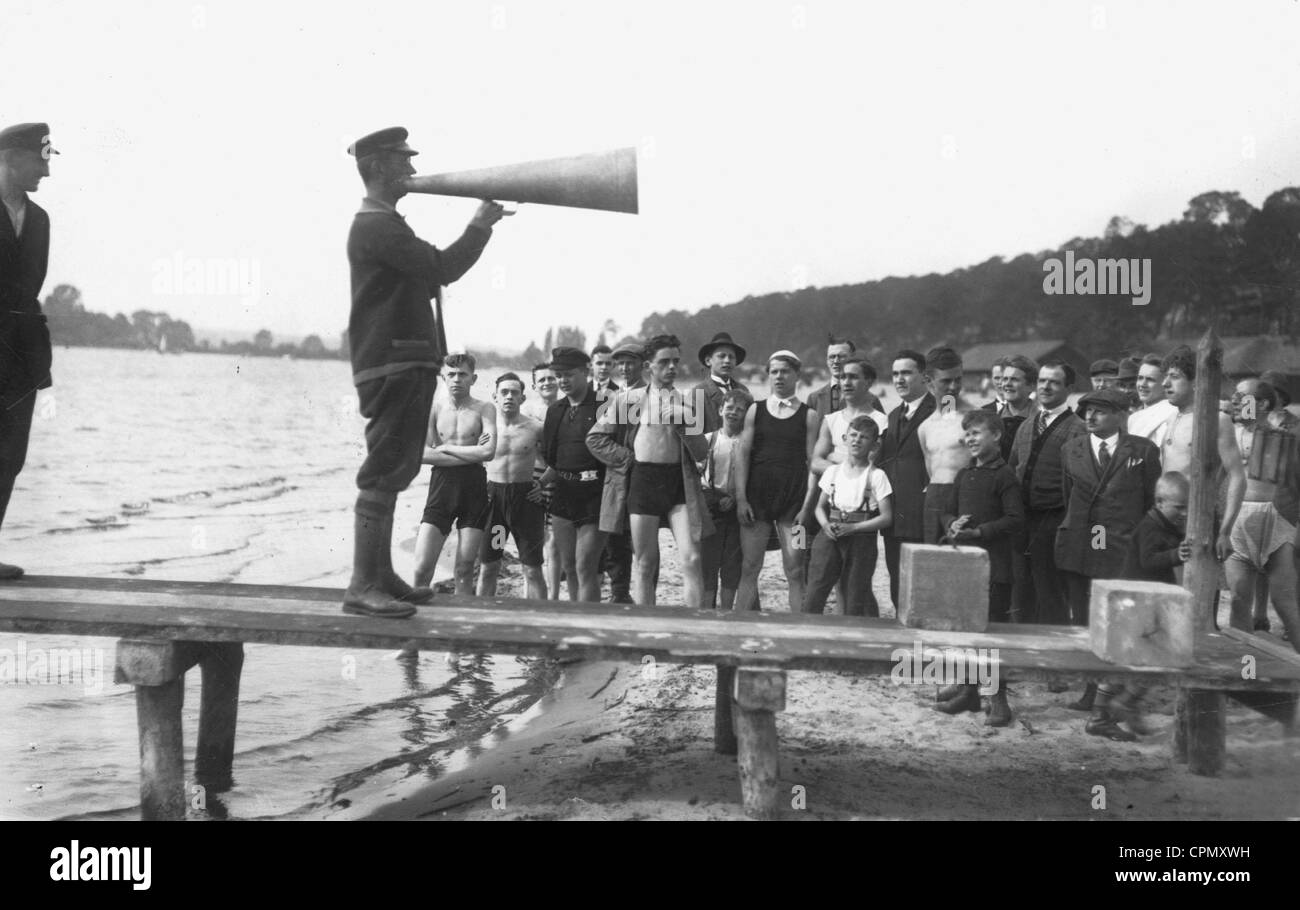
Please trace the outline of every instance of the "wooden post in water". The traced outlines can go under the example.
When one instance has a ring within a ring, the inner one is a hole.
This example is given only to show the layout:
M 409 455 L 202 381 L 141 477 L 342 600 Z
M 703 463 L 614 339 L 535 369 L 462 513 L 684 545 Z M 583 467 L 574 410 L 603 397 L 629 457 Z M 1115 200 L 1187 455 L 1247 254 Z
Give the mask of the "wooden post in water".
M 1212 327 L 1204 335 L 1198 345 L 1194 384 L 1193 427 L 1188 516 L 1186 535 L 1191 544 L 1191 557 L 1184 570 L 1184 586 L 1191 592 L 1198 636 L 1212 631 L 1218 607 L 1220 565 L 1214 549 L 1218 534 L 1215 518 L 1220 461 L 1218 454 L 1219 416 L 1218 400 L 1222 379 L 1223 347 Z M 1180 760 L 1187 759 L 1191 773 L 1208 776 L 1217 775 L 1223 766 L 1225 752 L 1224 695 L 1221 691 L 1192 689 L 1180 692 L 1175 717 L 1175 756 Z
M 736 730 L 739 748 L 739 759 L 743 804 L 747 815 L 755 819 L 772 820 L 777 817 L 778 790 L 778 744 L 775 715 L 785 707 L 786 675 L 784 671 L 741 667 L 735 671 Z
M 718 664 L 715 695 L 714 751 L 723 755 L 736 755 L 738 749 L 733 716 L 733 694 L 735 686 L 736 667 Z
M 186 810 L 181 717 L 185 679 L 182 675 L 158 686 L 136 686 L 136 693 L 141 765 L 141 818 L 145 821 L 179 821 L 185 819 Z
M 202 676 L 201 704 L 195 763 L 195 782 L 214 792 L 222 792 L 230 789 L 233 784 L 232 772 L 240 679 L 244 656 L 242 643 L 216 643 L 206 644 L 199 662 Z

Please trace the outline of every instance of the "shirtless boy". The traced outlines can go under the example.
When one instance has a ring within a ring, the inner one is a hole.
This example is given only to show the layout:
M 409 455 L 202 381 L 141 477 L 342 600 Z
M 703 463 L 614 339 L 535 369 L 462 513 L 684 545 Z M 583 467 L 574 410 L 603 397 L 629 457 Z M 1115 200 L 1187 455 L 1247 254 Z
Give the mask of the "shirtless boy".
M 495 456 L 487 465 L 488 515 L 481 548 L 481 571 L 477 592 L 480 597 L 490 597 L 496 594 L 505 540 L 508 535 L 513 535 L 526 583 L 526 594 L 531 599 L 546 600 L 547 589 L 542 570 L 545 527 L 543 507 L 536 501 L 533 471 L 540 458 L 542 422 L 523 414 L 520 409 L 525 397 L 523 380 L 514 372 L 506 372 L 496 379 L 497 443 Z
M 963 366 L 960 356 L 949 347 L 932 349 L 927 355 L 930 377 L 930 389 L 937 403 L 935 411 L 921 423 L 918 429 L 918 438 L 924 457 L 929 479 L 925 494 L 924 519 L 924 543 L 935 544 L 946 534 L 943 519 L 952 487 L 958 473 L 969 464 L 971 455 L 965 441 L 966 431 L 962 428 L 963 416 L 972 409 L 962 398 Z
M 433 465 L 428 495 L 416 543 L 415 585 L 429 585 L 442 548 L 454 521 L 459 531 L 454 573 L 456 594 L 473 594 L 473 571 L 487 517 L 487 497 L 485 463 L 494 458 L 496 446 L 496 409 L 491 403 L 471 398 L 470 390 L 476 380 L 474 357 L 468 354 L 453 354 L 444 359 L 443 377 L 448 389 L 447 401 L 435 400 L 431 412 L 423 463 Z

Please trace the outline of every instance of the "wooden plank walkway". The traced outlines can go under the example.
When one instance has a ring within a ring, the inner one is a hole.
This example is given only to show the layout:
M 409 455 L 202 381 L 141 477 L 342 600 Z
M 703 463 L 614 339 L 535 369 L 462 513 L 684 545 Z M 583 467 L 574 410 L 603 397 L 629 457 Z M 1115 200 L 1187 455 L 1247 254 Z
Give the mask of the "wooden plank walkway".
M 784 709 L 786 670 L 842 671 L 888 675 L 898 664 L 898 650 L 996 649 L 999 675 L 1009 680 L 1048 679 L 1064 676 L 1176 686 L 1197 693 L 1250 692 L 1300 692 L 1300 657 L 1275 643 L 1233 630 L 1203 633 L 1197 640 L 1197 666 L 1181 669 L 1124 667 L 1104 662 L 1090 652 L 1086 628 L 992 624 L 986 633 L 935 632 L 902 627 L 896 621 L 798 614 L 716 613 L 712 611 L 444 596 L 409 619 L 395 621 L 342 614 L 340 589 L 123 579 L 30 577 L 0 584 L 0 632 L 118 637 L 117 679 L 136 685 L 142 759 L 142 805 L 145 818 L 184 818 L 183 773 L 180 715 L 185 671 L 198 664 L 204 681 L 195 777 L 218 788 L 230 786 L 242 643 L 386 649 L 408 647 L 641 661 L 647 656 L 667 662 L 712 663 L 719 666 L 715 736 L 717 751 L 739 754 L 745 805 L 755 816 L 770 817 L 776 809 L 775 713 Z M 1191 750 L 1223 751 L 1222 724 L 1199 733 L 1191 729 Z M 1253 661 L 1254 678 L 1243 679 L 1243 667 Z

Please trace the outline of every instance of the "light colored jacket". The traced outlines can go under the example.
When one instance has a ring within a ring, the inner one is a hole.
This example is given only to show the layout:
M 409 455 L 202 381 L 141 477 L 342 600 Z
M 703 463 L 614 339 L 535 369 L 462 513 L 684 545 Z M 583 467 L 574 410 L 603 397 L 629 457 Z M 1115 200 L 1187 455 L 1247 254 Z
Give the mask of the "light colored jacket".
M 587 437 L 587 445 L 592 454 L 607 466 L 603 489 L 599 527 L 604 533 L 628 534 L 627 499 L 631 468 L 634 461 L 634 443 L 641 424 L 620 422 L 620 416 L 642 412 L 648 388 L 636 388 L 620 392 L 603 405 Z M 687 509 L 690 520 L 692 538 L 697 541 L 715 532 L 703 495 L 699 465 L 708 455 L 708 443 L 705 434 L 687 434 L 685 426 L 674 425 L 681 447 L 681 464 Z

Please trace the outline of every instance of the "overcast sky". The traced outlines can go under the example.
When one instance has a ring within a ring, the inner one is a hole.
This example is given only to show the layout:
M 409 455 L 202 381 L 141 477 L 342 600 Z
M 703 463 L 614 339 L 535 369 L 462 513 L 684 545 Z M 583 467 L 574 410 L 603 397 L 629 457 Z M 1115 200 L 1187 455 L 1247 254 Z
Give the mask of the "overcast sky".
M 477 268 L 449 291 L 450 342 L 521 347 L 555 323 L 580 324 L 592 337 L 607 317 L 631 332 L 654 309 L 692 309 L 777 290 L 940 271 L 1100 233 L 1114 213 L 1153 225 L 1179 217 L 1189 197 L 1209 189 L 1236 190 L 1255 205 L 1279 187 L 1300 183 L 1299 3 L 967 3 L 761 2 L 440 2 L 351 4 L 6 0 L 0 43 L 0 122 L 47 120 L 60 155 L 37 197 L 54 222 L 48 289 L 64 281 L 82 288 L 88 308 L 101 311 L 164 310 L 197 326 L 323 337 L 332 345 L 347 321 L 350 294 L 344 240 L 363 190 L 345 146 L 360 134 L 397 123 L 409 127 L 419 172 L 430 173 L 636 145 L 640 150 L 640 216 L 528 206 L 502 223 Z M 240 259 L 259 295 L 165 291 L 175 263 Z M 417 233 L 439 246 L 452 241 L 475 210 L 473 201 L 409 195 L 400 206 Z

